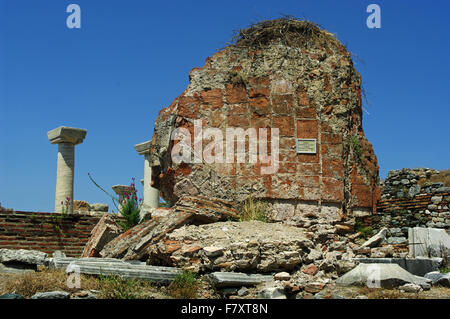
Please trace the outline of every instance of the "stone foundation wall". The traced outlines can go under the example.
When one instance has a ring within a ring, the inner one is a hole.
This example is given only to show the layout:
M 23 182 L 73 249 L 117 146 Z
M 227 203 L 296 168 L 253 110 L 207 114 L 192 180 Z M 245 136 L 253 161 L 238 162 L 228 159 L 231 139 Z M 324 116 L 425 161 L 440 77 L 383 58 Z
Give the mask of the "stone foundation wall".
M 57 250 L 64 252 L 69 257 L 80 257 L 84 247 L 89 239 L 91 231 L 104 213 L 75 213 L 63 219 L 60 214 L 39 212 L 25 212 L 6 210 L 0 210 L 0 248 L 17 249 L 29 249 L 38 250 L 50 254 Z

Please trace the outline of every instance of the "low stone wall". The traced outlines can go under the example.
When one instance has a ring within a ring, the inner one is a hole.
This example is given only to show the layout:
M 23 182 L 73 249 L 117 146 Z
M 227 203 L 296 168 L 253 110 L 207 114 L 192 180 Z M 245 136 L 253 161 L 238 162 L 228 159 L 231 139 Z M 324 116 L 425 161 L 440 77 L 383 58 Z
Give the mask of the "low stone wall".
M 69 257 L 80 257 L 83 251 L 85 245 L 89 239 L 91 231 L 104 213 L 96 212 L 74 213 L 64 218 L 61 214 L 52 213 L 34 212 L 26 212 L 6 210 L 0 210 L 0 248 L 19 249 L 29 249 L 38 250 L 50 254 L 57 250 L 64 252 Z
M 388 243 L 393 244 L 402 244 L 407 242 L 408 232 L 408 227 L 428 227 L 444 229 L 450 232 L 450 192 L 440 192 L 434 191 L 430 193 L 423 193 L 415 195 L 414 198 L 401 198 L 385 199 L 380 201 L 377 206 L 377 213 L 371 217 L 371 222 L 375 232 L 384 227 L 388 227 Z

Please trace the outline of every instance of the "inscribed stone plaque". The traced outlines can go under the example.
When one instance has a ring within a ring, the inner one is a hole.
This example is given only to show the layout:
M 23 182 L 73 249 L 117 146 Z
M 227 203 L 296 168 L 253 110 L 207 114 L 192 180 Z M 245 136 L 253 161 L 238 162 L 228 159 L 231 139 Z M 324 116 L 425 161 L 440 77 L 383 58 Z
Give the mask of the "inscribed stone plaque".
M 297 150 L 297 154 L 316 154 L 317 150 L 316 141 L 316 139 L 297 139 L 297 144 L 296 146 Z

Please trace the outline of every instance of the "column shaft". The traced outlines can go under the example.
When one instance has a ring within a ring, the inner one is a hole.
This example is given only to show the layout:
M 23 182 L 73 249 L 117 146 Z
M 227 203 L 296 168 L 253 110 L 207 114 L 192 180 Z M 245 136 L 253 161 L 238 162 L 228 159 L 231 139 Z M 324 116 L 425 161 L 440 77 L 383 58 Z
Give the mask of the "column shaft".
M 145 154 L 144 169 L 144 190 L 143 195 L 144 207 L 153 208 L 158 208 L 159 204 L 159 190 L 151 186 L 152 169 L 150 165 L 150 154 Z
M 63 209 L 63 205 L 65 208 L 66 199 L 70 197 L 70 203 L 66 211 L 68 213 L 73 213 L 73 196 L 74 174 L 74 144 L 70 143 L 59 143 L 58 146 L 57 169 L 56 191 L 55 202 L 55 213 L 62 213 Z

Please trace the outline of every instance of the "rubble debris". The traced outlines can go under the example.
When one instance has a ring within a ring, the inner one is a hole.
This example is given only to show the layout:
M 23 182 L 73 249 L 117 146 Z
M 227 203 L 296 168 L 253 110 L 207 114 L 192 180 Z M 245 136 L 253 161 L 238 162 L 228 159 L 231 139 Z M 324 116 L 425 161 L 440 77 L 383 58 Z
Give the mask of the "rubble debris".
M 149 256 L 148 263 L 154 265 L 166 265 L 186 268 L 192 271 L 244 271 L 248 272 L 257 271 L 262 273 L 272 271 L 291 270 L 302 264 L 302 259 L 314 245 L 312 241 L 307 239 L 305 231 L 299 228 L 277 223 L 266 223 L 258 221 L 250 221 L 246 222 L 221 222 L 197 226 L 193 225 L 181 227 L 167 234 L 158 241 L 149 246 Z M 211 246 L 216 246 L 215 254 L 211 254 Z
M 122 233 L 121 228 L 117 224 L 114 218 L 111 214 L 105 213 L 94 228 L 92 229 L 90 239 L 86 244 L 83 252 L 81 257 L 100 257 L 100 252 L 104 247 L 107 244 Z

